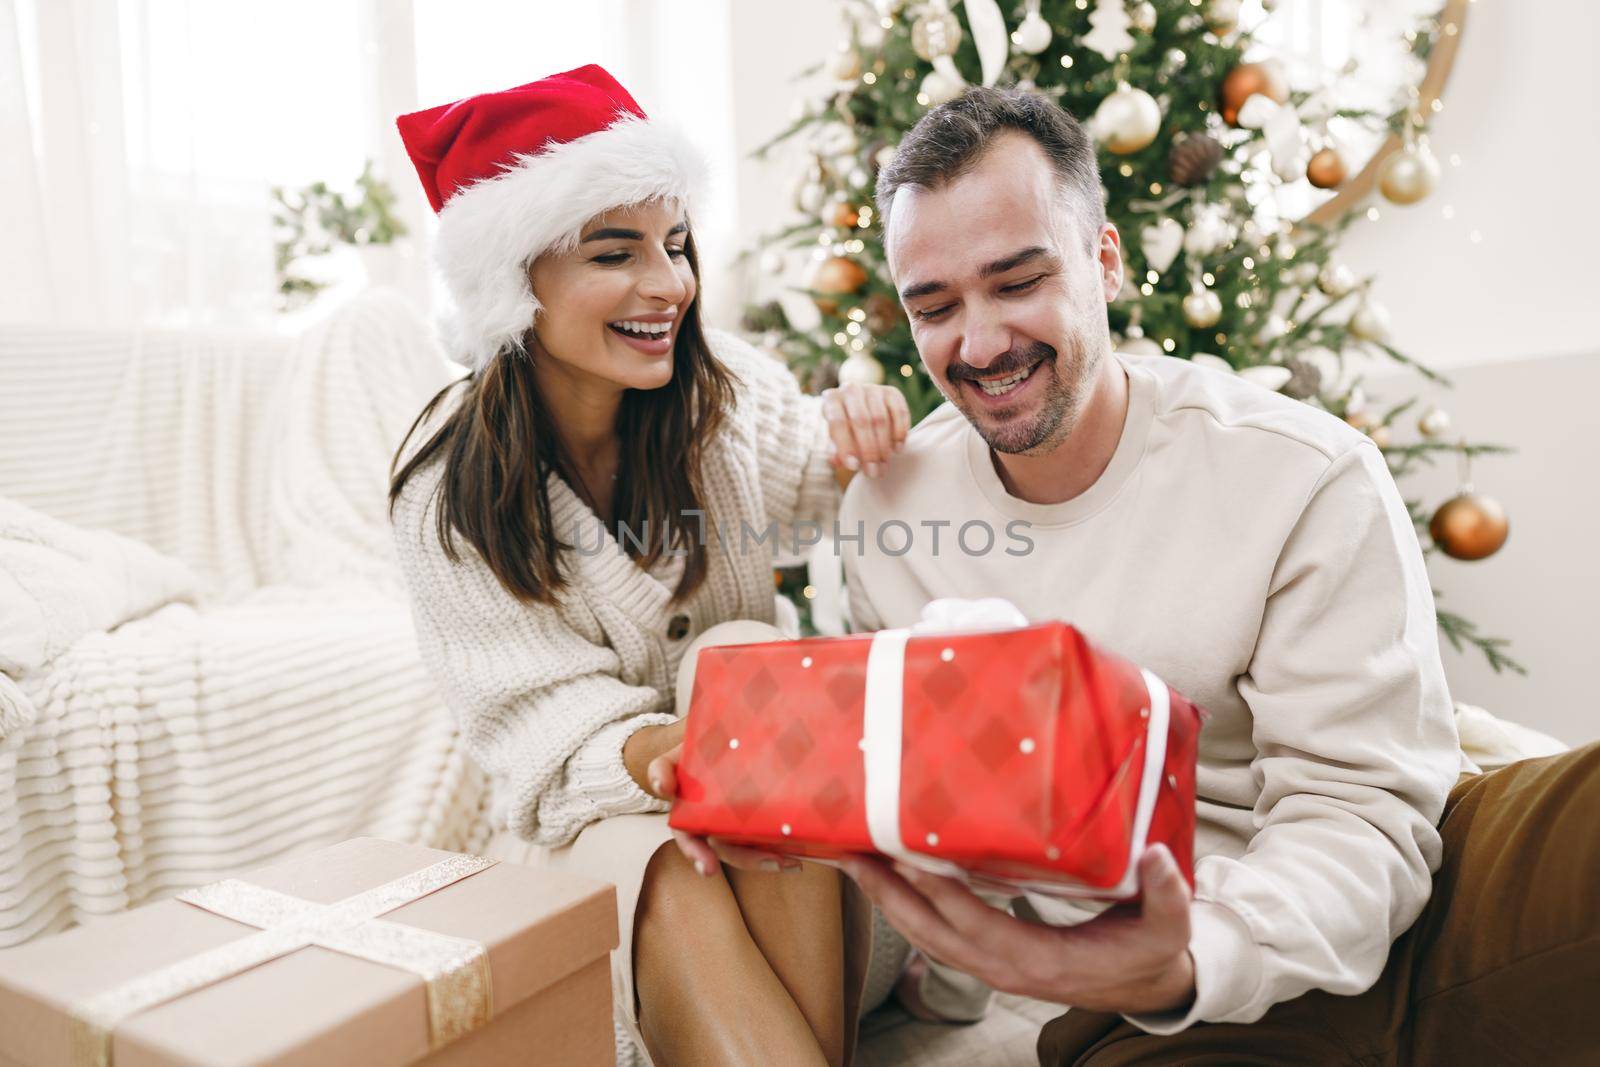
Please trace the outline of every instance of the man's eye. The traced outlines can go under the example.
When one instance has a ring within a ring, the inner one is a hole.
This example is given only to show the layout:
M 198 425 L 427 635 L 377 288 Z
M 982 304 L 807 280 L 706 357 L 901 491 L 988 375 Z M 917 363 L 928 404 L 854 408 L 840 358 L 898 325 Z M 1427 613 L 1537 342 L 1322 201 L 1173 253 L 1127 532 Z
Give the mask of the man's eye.
M 917 318 L 922 321 L 931 321 L 943 317 L 950 309 L 949 304 L 932 309 L 920 310 L 915 312 Z
M 1037 286 L 1044 276 L 1041 275 L 1020 283 L 1003 287 L 1002 291 L 1006 293 L 1020 293 L 1025 292 Z

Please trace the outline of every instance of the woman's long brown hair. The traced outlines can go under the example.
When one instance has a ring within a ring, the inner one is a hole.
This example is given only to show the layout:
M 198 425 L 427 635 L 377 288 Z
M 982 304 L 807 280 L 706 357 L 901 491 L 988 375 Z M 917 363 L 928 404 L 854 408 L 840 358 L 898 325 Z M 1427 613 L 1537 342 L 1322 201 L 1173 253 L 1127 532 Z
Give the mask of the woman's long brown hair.
M 569 580 L 560 567 L 562 543 L 553 529 L 547 479 L 554 472 L 583 496 L 583 484 L 561 443 L 535 380 L 533 362 L 524 352 L 502 351 L 483 368 L 435 394 L 413 423 L 391 463 L 390 517 L 408 481 L 418 469 L 442 454 L 443 472 L 437 488 L 436 532 L 449 560 L 461 559 L 453 536 L 462 536 L 478 553 L 505 588 L 520 600 L 550 603 Z M 735 378 L 711 353 L 702 328 L 698 296 L 683 317 L 674 347 L 672 380 L 658 390 L 625 390 L 616 424 L 622 453 L 614 500 L 615 523 L 635 535 L 618 539 L 631 558 L 648 569 L 670 549 L 685 554 L 685 567 L 672 599 L 684 600 L 706 579 L 707 549 L 702 533 L 714 520 L 693 515 L 705 511 L 701 475 L 706 443 L 713 438 L 735 399 Z M 460 402 L 442 424 L 402 466 L 399 461 L 413 435 L 453 390 L 461 391 Z M 698 284 L 699 262 L 692 239 L 686 241 L 687 258 Z

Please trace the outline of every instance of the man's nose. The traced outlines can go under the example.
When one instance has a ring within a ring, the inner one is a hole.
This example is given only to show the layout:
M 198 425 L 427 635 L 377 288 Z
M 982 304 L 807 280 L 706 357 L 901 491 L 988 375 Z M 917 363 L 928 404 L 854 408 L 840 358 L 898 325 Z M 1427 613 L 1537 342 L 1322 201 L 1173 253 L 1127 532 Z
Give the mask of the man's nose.
M 981 371 L 1010 349 L 1009 331 L 999 317 L 982 311 L 975 311 L 967 316 L 959 353 L 962 362 Z

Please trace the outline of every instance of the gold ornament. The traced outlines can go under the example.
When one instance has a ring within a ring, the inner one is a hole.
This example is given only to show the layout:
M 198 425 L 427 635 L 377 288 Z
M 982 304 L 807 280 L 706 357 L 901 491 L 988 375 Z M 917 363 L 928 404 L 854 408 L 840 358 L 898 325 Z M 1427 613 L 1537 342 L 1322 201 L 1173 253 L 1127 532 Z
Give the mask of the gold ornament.
M 1483 559 L 1499 550 L 1508 538 L 1509 522 L 1506 512 L 1498 501 L 1473 491 L 1470 486 L 1463 486 L 1456 496 L 1445 502 L 1433 516 L 1428 530 L 1434 542 L 1445 554 L 1459 560 L 1470 561 Z
M 1355 277 L 1350 268 L 1341 263 L 1329 262 L 1316 276 L 1316 284 L 1321 291 L 1328 296 L 1338 298 L 1348 294 L 1356 285 Z
M 938 69 L 928 72 L 921 84 L 920 92 L 930 106 L 937 106 L 954 99 L 960 95 L 964 88 L 962 83 L 948 77 Z
M 814 294 L 813 299 L 819 310 L 825 315 L 832 316 L 838 313 L 839 302 L 836 297 L 856 292 L 867 280 L 867 271 L 852 259 L 836 256 L 819 262 L 810 277 L 808 287 Z
M 1369 437 L 1380 448 L 1387 448 L 1391 442 L 1390 430 L 1380 420 L 1363 409 L 1347 410 L 1344 420 L 1351 426 Z
M 1425 411 L 1418 421 L 1418 431 L 1424 437 L 1431 440 L 1437 440 L 1449 431 L 1451 424 L 1451 419 L 1447 412 L 1435 406 Z
M 848 229 L 856 226 L 859 220 L 859 216 L 856 207 L 846 200 L 834 200 L 825 205 L 821 213 L 821 221 L 823 225 L 838 228 Z
M 1225 36 L 1237 31 L 1240 15 L 1240 0 L 1211 0 L 1205 14 L 1207 28 L 1217 36 Z
M 858 77 L 861 72 L 861 63 L 859 55 L 852 49 L 847 46 L 835 53 L 829 65 L 830 72 L 836 81 L 850 81 Z
M 838 372 L 838 381 L 840 385 L 860 384 L 865 385 L 882 385 L 885 379 L 885 372 L 883 366 L 877 359 L 863 353 L 853 353 L 840 366 Z
M 933 8 L 919 17 L 912 26 L 912 42 L 914 50 L 921 59 L 930 63 L 938 57 L 954 55 L 962 39 L 962 32 L 959 19 L 948 10 Z
M 1224 150 L 1216 140 L 1205 134 L 1183 134 L 1174 144 L 1169 153 L 1168 168 L 1170 180 L 1182 185 L 1193 186 L 1204 184 L 1214 174 L 1224 157 Z
M 1380 344 L 1388 341 L 1391 334 L 1389 313 L 1384 306 L 1368 299 L 1363 299 L 1349 320 L 1348 327 L 1349 332 L 1358 339 Z
M 1157 11 L 1153 4 L 1147 0 L 1143 0 L 1130 10 L 1131 28 L 1136 32 L 1148 34 L 1155 30 L 1157 23 Z
M 1385 160 L 1379 175 L 1379 188 L 1384 197 L 1395 204 L 1404 205 L 1414 204 L 1428 196 L 1437 187 L 1440 177 L 1440 168 L 1437 160 L 1425 144 L 1410 143 Z
M 1194 290 L 1183 299 L 1182 310 L 1186 323 L 1195 329 L 1210 329 L 1221 320 L 1222 306 L 1220 298 L 1214 291 L 1197 285 Z
M 1092 121 L 1096 134 L 1110 152 L 1122 155 L 1134 153 L 1150 145 L 1159 133 L 1162 117 L 1159 105 L 1149 93 L 1121 82 L 1118 89 L 1104 99 L 1097 109 Z
M 1259 93 L 1282 105 L 1288 100 L 1288 84 L 1281 71 L 1274 63 L 1244 63 L 1232 69 L 1224 78 L 1220 92 L 1221 114 L 1225 121 L 1236 126 L 1239 110 L 1250 96 Z
M 1307 178 L 1313 186 L 1323 189 L 1333 189 L 1343 184 L 1348 176 L 1348 168 L 1342 155 L 1334 147 L 1324 147 L 1313 155 L 1307 166 Z

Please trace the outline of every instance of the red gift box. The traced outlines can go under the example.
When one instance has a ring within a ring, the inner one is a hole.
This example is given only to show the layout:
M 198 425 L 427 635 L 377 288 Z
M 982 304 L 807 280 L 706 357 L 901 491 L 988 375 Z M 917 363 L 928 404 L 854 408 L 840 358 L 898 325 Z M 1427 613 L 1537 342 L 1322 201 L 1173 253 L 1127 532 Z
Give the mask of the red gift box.
M 826 861 L 851 853 L 880 853 L 987 888 L 1036 891 L 1050 895 L 1124 898 L 1137 893 L 1136 861 L 1147 843 L 1166 843 L 1192 885 L 1196 751 L 1203 712 L 1146 670 L 1092 645 L 1072 625 L 1054 622 L 990 632 L 881 631 L 876 634 L 712 647 L 700 651 L 670 824 L 678 830 Z

